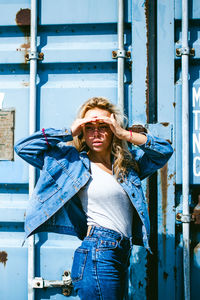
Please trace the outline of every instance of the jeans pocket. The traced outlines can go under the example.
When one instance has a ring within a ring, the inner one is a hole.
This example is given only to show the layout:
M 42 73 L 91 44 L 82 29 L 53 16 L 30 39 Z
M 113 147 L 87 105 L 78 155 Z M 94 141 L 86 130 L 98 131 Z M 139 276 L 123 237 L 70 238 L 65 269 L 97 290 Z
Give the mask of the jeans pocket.
M 85 266 L 87 257 L 88 251 L 87 249 L 78 248 L 75 252 L 73 262 L 71 273 L 71 276 L 72 282 L 76 282 L 81 280 L 83 276 Z

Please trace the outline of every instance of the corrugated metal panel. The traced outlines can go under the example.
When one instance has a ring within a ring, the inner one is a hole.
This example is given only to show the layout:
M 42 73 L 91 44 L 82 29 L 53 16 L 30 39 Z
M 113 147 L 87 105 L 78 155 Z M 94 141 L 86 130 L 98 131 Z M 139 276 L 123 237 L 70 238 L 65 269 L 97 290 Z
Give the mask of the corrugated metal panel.
M 112 59 L 112 51 L 117 49 L 117 0 L 107 1 L 44 1 L 38 1 L 39 6 L 38 46 L 38 51 L 44 53 L 44 59 L 38 62 L 37 91 L 37 128 L 48 127 L 63 127 L 70 126 L 75 117 L 77 110 L 81 103 L 92 96 L 99 95 L 105 96 L 117 102 L 117 60 Z M 0 184 L 0 296 L 1 300 L 11 299 L 27 299 L 28 288 L 27 283 L 27 242 L 21 247 L 24 238 L 23 225 L 28 197 L 28 165 L 15 155 L 14 161 L 1 161 Z M 1 13 L 0 24 L 0 98 L 3 109 L 15 109 L 15 141 L 29 134 L 29 63 L 26 59 L 30 46 L 29 28 L 30 22 L 30 1 L 15 0 L 0 1 L 0 9 Z M 73 237 L 46 233 L 36 234 L 36 258 L 35 262 L 36 276 L 49 280 L 60 280 L 64 271 L 71 268 L 73 253 L 80 241 Z M 125 38 L 126 50 L 131 50 L 131 1 L 126 1 L 125 16 L 126 21 L 125 32 Z M 36 299 L 64 299 L 61 289 L 36 289 Z M 126 103 L 128 103 L 128 87 L 130 83 L 131 74 L 128 63 L 126 69 Z
M 175 171 L 174 166 L 174 155 L 169 161 L 158 173 L 158 299 L 175 299 L 175 228 L 174 193 L 175 189 L 174 182 Z M 158 1 L 158 21 L 157 25 L 158 31 L 157 61 L 158 67 L 157 81 L 158 101 L 158 120 L 169 132 L 168 137 L 173 143 L 174 117 L 174 66 L 174 5 L 173 1 Z
M 175 213 L 181 210 L 182 201 L 181 192 L 181 77 L 180 58 L 176 57 L 176 48 L 181 48 L 181 1 L 157 1 L 157 55 L 149 48 L 151 16 L 149 12 L 149 1 L 127 0 L 125 4 L 125 48 L 132 52 L 132 62 L 127 60 L 125 75 L 125 107 L 131 124 L 155 122 L 149 125 L 150 132 L 175 142 L 176 153 L 164 168 L 158 172 L 158 179 L 153 178 L 155 187 L 149 187 L 146 181 L 142 184 L 149 203 L 154 232 L 151 241 L 155 252 L 152 258 L 142 247 L 134 247 L 129 271 L 129 290 L 127 299 L 183 299 L 182 262 L 182 232 L 180 223 L 175 224 Z M 44 54 L 44 59 L 38 62 L 37 93 L 37 128 L 48 127 L 63 127 L 70 126 L 81 103 L 91 96 L 100 95 L 105 96 L 117 102 L 117 61 L 112 58 L 112 51 L 117 49 L 117 0 L 83 0 L 56 0 L 40 0 L 39 2 L 38 51 Z M 14 161 L 0 160 L 0 296 L 1 300 L 14 299 L 27 299 L 27 242 L 22 249 L 21 245 L 24 236 L 23 225 L 28 197 L 28 165 L 15 155 Z M 29 29 L 30 19 L 30 0 L 9 0 L 0 2 L 0 108 L 15 111 L 15 141 L 29 134 L 29 63 L 26 59 L 30 45 Z M 63 272 L 71 267 L 73 252 L 79 243 L 76 238 L 55 234 L 44 233 L 36 235 L 36 276 L 51 280 L 60 280 Z M 198 112 L 200 103 L 199 56 L 200 51 L 199 40 L 199 7 L 198 0 L 194 0 L 190 5 L 190 46 L 195 49 L 195 55 L 190 61 L 190 83 L 191 123 L 190 134 L 199 134 Z M 199 228 L 192 224 L 191 237 L 192 256 L 191 261 L 191 287 L 192 299 L 197 299 L 200 257 L 199 246 Z M 200 164 L 198 142 L 194 154 L 192 140 L 191 145 L 191 203 L 196 206 L 199 192 Z M 61 289 L 36 289 L 36 299 L 64 299 Z M 151 55 L 155 55 L 157 82 L 153 83 L 154 78 L 149 75 L 151 70 L 149 59 Z M 150 99 L 151 89 L 154 89 L 155 100 Z M 192 108 L 193 97 L 196 104 Z M 150 107 L 154 102 L 154 108 Z M 153 278 L 152 274 L 158 277 Z
M 200 7 L 198 1 L 189 2 L 189 47 L 194 49 L 195 55 L 190 57 L 189 68 L 189 99 L 190 139 L 190 190 L 191 198 L 190 196 L 191 214 L 194 207 L 197 205 L 198 201 L 200 178 L 200 153 L 199 120 L 200 98 L 200 86 L 199 61 L 200 55 L 199 48 L 200 50 L 199 33 L 200 29 L 199 22 L 199 13 Z M 182 142 L 181 129 L 181 106 L 182 92 L 181 67 L 180 58 L 176 56 L 175 69 L 175 87 L 176 121 L 176 167 L 177 171 L 176 176 L 176 184 L 177 182 L 176 191 L 176 200 L 177 212 L 182 211 L 182 197 L 181 192 L 182 176 L 182 169 L 181 160 L 182 150 L 181 146 Z M 200 270 L 199 231 L 199 225 L 191 224 L 190 230 L 191 238 L 191 299 L 198 299 L 199 297 L 197 290 L 198 282 L 199 282 Z M 183 272 L 182 261 L 182 232 L 180 223 L 178 223 L 176 227 L 176 270 L 177 282 L 176 291 L 177 299 L 183 298 L 183 286 L 177 283 L 182 281 Z M 181 15 L 181 6 L 178 0 L 175 3 L 175 15 L 176 19 L 175 26 L 175 49 L 181 48 L 182 42 L 181 25 L 180 21 Z

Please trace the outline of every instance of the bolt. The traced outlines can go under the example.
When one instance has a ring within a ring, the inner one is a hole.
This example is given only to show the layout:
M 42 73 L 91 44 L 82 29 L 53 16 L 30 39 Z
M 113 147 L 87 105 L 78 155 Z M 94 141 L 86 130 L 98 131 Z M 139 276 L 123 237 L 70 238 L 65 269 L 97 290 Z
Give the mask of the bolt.
M 195 50 L 196 49 L 192 48 L 190 50 L 190 55 L 194 56 L 195 54 Z
M 181 216 L 182 218 L 181 213 L 177 213 L 176 218 L 177 220 L 181 220 Z
M 67 288 L 63 289 L 63 295 L 65 296 L 69 296 L 71 292 L 71 289 Z
M 112 55 L 114 58 L 117 57 L 117 52 L 116 51 L 112 51 Z
M 67 277 L 69 274 L 69 272 L 68 271 L 64 271 L 64 275 Z
M 44 59 L 44 52 L 43 54 L 42 52 L 38 54 L 39 59 L 42 60 Z
M 40 286 L 40 282 L 37 282 L 37 286 Z

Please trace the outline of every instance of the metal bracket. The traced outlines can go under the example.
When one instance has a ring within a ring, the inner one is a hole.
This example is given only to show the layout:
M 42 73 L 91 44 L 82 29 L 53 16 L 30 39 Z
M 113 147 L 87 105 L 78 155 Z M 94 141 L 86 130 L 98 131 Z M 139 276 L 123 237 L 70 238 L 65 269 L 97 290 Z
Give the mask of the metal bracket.
M 131 58 L 131 53 L 130 51 L 122 50 L 118 50 L 116 51 L 112 51 L 112 57 L 113 59 L 122 58 Z
M 28 55 L 27 53 L 25 57 L 27 61 L 34 60 L 43 60 L 44 58 L 44 53 L 40 53 L 33 51 L 31 52 L 28 53 Z
M 179 212 L 179 213 L 176 214 L 176 220 L 183 223 L 190 223 L 192 220 L 191 215 L 183 215 L 183 214 Z
M 35 277 L 32 281 L 32 287 L 35 288 L 41 288 L 39 289 L 46 288 L 52 288 L 59 287 L 63 288 L 63 293 L 65 296 L 69 296 L 71 292 L 72 288 L 72 284 L 71 275 L 70 271 L 64 271 L 64 273 L 62 276 L 62 280 L 46 280 L 41 277 Z
M 194 48 L 184 47 L 182 48 L 177 48 L 176 51 L 176 56 L 178 57 L 182 57 L 180 56 L 185 55 L 194 56 L 195 54 L 195 50 Z

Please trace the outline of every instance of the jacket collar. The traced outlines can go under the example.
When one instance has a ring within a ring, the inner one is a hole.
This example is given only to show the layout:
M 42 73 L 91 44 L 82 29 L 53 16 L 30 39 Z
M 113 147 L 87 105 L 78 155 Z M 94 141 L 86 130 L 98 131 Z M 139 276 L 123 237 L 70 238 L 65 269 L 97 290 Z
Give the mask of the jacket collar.
M 79 156 L 85 166 L 89 171 L 90 169 L 90 160 L 89 159 L 86 151 L 81 151 L 83 152 L 80 152 Z

